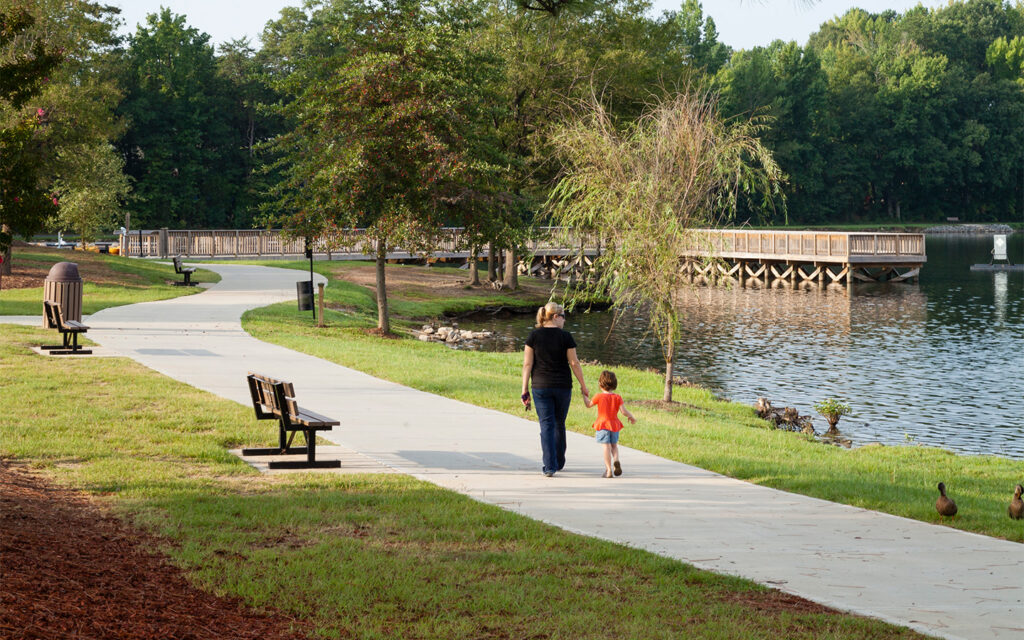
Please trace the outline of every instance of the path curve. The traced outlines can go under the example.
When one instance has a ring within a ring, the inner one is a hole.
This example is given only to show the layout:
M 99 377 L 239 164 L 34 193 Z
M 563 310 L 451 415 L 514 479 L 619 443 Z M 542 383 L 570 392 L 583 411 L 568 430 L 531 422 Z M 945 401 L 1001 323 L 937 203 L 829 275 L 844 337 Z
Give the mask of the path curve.
M 1024 545 L 762 487 L 622 447 L 623 477 L 612 480 L 599 478 L 604 466 L 591 437 L 568 433 L 569 461 L 566 470 L 549 479 L 540 474 L 538 428 L 534 421 L 407 388 L 313 357 L 254 339 L 241 329 L 243 311 L 295 298 L 295 282 L 305 277 L 299 271 L 255 266 L 203 264 L 222 276 L 222 281 L 203 293 L 169 300 L 105 309 L 89 317 L 90 339 L 173 378 L 249 406 L 245 375 L 250 369 L 293 381 L 303 407 L 341 419 L 343 424 L 325 437 L 405 473 L 565 529 L 647 550 L 717 572 L 742 576 L 832 607 L 882 619 L 945 638 L 1024 639 Z

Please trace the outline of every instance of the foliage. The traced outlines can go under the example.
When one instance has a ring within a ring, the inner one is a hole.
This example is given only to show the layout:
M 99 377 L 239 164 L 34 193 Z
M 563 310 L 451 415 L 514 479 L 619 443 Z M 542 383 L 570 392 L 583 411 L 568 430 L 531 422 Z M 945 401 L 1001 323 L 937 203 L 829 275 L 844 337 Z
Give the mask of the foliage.
M 47 222 L 53 219 L 59 208 L 54 182 L 59 177 L 71 184 L 84 184 L 88 179 L 75 173 L 88 169 L 84 163 L 74 162 L 72 150 L 84 146 L 101 147 L 120 134 L 123 123 L 111 113 L 122 95 L 112 77 L 111 62 L 117 40 L 115 34 L 117 9 L 84 0 L 37 0 L 25 5 L 16 21 L 20 30 L 14 37 L 7 38 L 0 54 L 0 65 L 21 65 L 21 70 L 10 76 L 3 72 L 3 79 L 20 78 L 15 101 L 0 95 L 0 205 L 0 224 L 26 237 L 42 230 Z M 0 4 L 7 32 L 10 23 L 7 17 L 18 13 L 14 3 L 4 0 Z M 36 75 L 31 81 L 25 73 Z
M 337 49 L 325 58 L 297 62 L 296 70 L 283 80 L 283 88 L 296 92 L 283 111 L 294 127 L 272 143 L 285 179 L 277 190 L 277 215 L 270 217 L 298 235 L 317 237 L 335 226 L 364 227 L 377 245 L 379 330 L 389 332 L 383 265 L 388 248 L 399 243 L 410 249 L 427 244 L 451 207 L 480 198 L 486 201 L 486 192 L 479 187 L 496 171 L 486 139 L 480 134 L 485 113 L 473 81 L 490 60 L 464 42 L 467 12 L 449 11 L 445 3 L 423 3 L 400 0 L 379 3 L 346 2 L 344 20 L 322 25 L 336 37 Z
M 158 14 L 150 14 L 131 37 L 123 61 L 123 82 L 128 92 L 118 111 L 131 123 L 118 145 L 126 160 L 126 170 L 135 183 L 132 205 L 136 215 L 135 226 L 182 228 L 243 228 L 251 225 L 253 213 L 259 203 L 253 172 L 258 163 L 254 153 L 256 140 L 274 134 L 274 120 L 256 118 L 256 102 L 273 99 L 258 80 L 261 64 L 245 40 L 226 44 L 218 60 L 208 35 L 186 25 L 185 18 L 165 8 Z
M 606 248 L 596 260 L 597 280 L 580 284 L 584 292 L 606 291 L 619 310 L 636 304 L 649 308 L 650 328 L 661 343 L 666 364 L 664 401 L 672 399 L 672 376 L 680 310 L 678 296 L 684 284 L 678 259 L 697 244 L 693 229 L 710 226 L 734 213 L 740 193 L 772 195 L 782 177 L 770 153 L 755 137 L 763 126 L 757 119 L 727 122 L 719 116 L 717 97 L 706 90 L 693 88 L 665 99 L 624 131 L 619 131 L 603 106 L 594 99 L 578 122 L 565 127 L 554 140 L 566 164 L 564 177 L 553 191 L 550 202 L 553 218 L 560 226 L 599 233 Z
M 815 403 L 813 407 L 816 412 L 826 418 L 830 426 L 830 431 L 835 429 L 841 417 L 851 413 L 851 407 L 847 404 L 833 398 L 827 398 Z
M 764 223 L 810 223 L 874 221 L 939 220 L 952 215 L 964 221 L 991 221 L 1018 217 L 1024 210 L 1024 186 L 1020 179 L 1020 150 L 1024 144 L 1024 96 L 1020 68 L 1024 13 L 1020 5 L 994 0 L 965 0 L 934 9 L 918 7 L 901 14 L 891 11 L 874 14 L 856 8 L 822 25 L 805 47 L 780 42 L 735 54 L 716 76 L 726 115 L 746 114 L 760 107 L 774 121 L 763 139 L 791 179 L 786 187 L 787 209 L 781 211 L 762 202 L 741 203 L 740 214 Z
M 124 161 L 110 144 L 81 144 L 62 149 L 57 156 L 60 163 L 66 170 L 64 175 L 56 179 L 54 186 L 60 205 L 55 220 L 50 223 L 51 227 L 72 229 L 79 235 L 83 245 L 96 238 L 97 234 L 109 231 L 119 219 L 120 208 L 130 189 L 128 177 L 123 173 Z

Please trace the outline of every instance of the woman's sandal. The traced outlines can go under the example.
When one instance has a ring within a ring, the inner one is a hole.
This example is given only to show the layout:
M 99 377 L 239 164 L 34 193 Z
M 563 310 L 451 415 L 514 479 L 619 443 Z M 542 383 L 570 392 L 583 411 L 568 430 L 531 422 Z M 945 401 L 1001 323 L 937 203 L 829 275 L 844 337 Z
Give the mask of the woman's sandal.
M 602 476 L 604 478 L 609 478 L 613 477 L 611 472 L 605 471 Z
M 621 467 L 619 461 L 616 461 L 612 464 L 614 464 L 614 476 L 620 476 L 622 473 Z

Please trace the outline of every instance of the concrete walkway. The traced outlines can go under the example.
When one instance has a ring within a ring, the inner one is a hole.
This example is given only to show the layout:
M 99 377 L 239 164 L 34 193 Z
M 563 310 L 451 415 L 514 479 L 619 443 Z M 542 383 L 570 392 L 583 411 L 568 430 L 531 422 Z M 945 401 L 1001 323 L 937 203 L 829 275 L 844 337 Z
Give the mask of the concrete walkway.
M 541 476 L 538 428 L 531 414 L 513 416 L 403 387 L 306 355 L 256 340 L 241 330 L 240 317 L 245 310 L 295 298 L 295 281 L 304 278 L 302 272 L 240 265 L 202 265 L 223 275 L 223 282 L 198 295 L 103 310 L 88 318 L 93 341 L 176 379 L 246 405 L 250 403 L 244 377 L 250 369 L 293 381 L 301 405 L 343 421 L 327 438 L 394 469 L 565 529 L 641 548 L 709 570 L 745 577 L 832 607 L 882 619 L 944 638 L 1024 639 L 1024 545 L 1009 542 L 761 487 L 623 447 L 623 477 L 603 480 L 598 446 L 587 436 L 569 433 L 567 468 L 551 479 Z

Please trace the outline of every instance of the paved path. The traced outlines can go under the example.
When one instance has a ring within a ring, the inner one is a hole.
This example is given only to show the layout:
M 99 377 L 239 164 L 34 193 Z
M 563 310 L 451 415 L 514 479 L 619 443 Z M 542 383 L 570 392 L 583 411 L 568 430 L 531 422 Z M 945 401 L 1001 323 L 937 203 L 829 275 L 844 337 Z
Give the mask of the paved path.
M 480 408 L 397 385 L 306 355 L 255 340 L 242 331 L 239 318 L 245 310 L 284 300 L 293 300 L 301 272 L 239 265 L 202 265 L 223 275 L 223 282 L 198 295 L 103 310 L 89 317 L 90 339 L 167 375 L 242 404 L 250 404 L 244 376 L 251 369 L 294 381 L 301 405 L 344 421 L 326 437 L 394 469 L 572 531 L 627 544 L 718 572 L 746 577 L 829 606 L 882 619 L 945 638 L 1024 639 L 1024 545 L 765 488 L 622 447 L 623 477 L 610 480 L 599 477 L 604 468 L 592 438 L 570 432 L 568 468 L 551 479 L 540 475 L 538 428 L 533 420 Z

